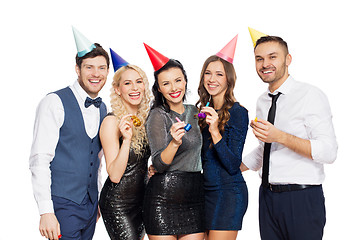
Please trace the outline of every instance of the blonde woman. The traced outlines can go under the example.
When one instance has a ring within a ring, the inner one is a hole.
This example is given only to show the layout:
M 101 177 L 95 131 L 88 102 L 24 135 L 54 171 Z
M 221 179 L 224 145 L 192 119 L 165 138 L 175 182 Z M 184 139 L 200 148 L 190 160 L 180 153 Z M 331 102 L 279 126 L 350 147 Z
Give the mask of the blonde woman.
M 139 67 L 132 65 L 128 65 L 122 67 L 116 71 L 113 79 L 111 91 L 111 106 L 113 112 L 107 115 L 102 124 L 100 130 L 100 137 L 104 153 L 106 164 L 106 169 L 109 176 L 105 183 L 101 192 L 99 203 L 105 226 L 111 239 L 133 240 L 138 239 L 143 239 L 144 235 L 144 227 L 142 217 L 142 205 L 147 173 L 147 163 L 150 153 L 144 123 L 148 115 L 149 110 L 150 94 L 148 80 L 145 74 Z M 140 126 L 132 122 L 135 115 L 140 121 Z

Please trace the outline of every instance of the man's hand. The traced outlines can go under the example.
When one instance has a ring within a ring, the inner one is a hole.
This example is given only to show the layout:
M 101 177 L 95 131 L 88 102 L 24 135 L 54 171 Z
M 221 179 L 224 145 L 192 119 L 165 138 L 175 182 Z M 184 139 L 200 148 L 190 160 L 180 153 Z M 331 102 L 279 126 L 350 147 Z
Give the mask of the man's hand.
M 253 132 L 256 138 L 263 142 L 269 143 L 276 142 L 280 142 L 281 137 L 283 136 L 283 132 L 276 128 L 274 125 L 267 121 L 261 119 L 257 119 L 257 121 L 251 121 L 251 127 L 253 128 Z
M 310 140 L 300 138 L 277 129 L 274 125 L 267 121 L 261 119 L 257 119 L 257 121 L 252 120 L 250 125 L 253 129 L 253 132 L 256 138 L 263 142 L 267 143 L 271 143 L 276 142 L 303 156 L 307 158 L 312 159 L 311 150 L 311 145 Z
M 42 214 L 40 219 L 39 230 L 41 234 L 41 235 L 51 240 L 58 240 L 61 233 L 60 230 L 60 225 L 54 213 L 44 213 L 46 214 Z

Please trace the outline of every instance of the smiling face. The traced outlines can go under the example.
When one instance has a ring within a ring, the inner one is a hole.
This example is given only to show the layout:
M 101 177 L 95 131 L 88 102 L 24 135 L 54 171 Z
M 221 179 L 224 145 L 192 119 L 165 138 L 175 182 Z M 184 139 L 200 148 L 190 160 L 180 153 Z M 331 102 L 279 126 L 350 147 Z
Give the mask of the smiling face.
M 274 91 L 284 83 L 289 76 L 288 71 L 288 67 L 291 62 L 291 55 L 286 52 L 285 48 L 278 43 L 271 41 L 272 42 L 267 42 L 259 44 L 256 48 L 254 52 L 255 54 L 256 70 L 259 76 L 265 83 L 269 83 L 269 88 Z
M 219 97 L 223 98 L 228 87 L 227 80 L 227 78 L 223 64 L 219 61 L 215 61 L 210 63 L 209 64 L 204 73 L 204 86 L 207 91 L 211 96 L 215 97 L 219 96 Z
M 145 85 L 143 80 L 139 73 L 133 69 L 128 69 L 122 73 L 119 83 L 118 87 L 114 88 L 115 92 L 122 98 L 123 102 L 127 107 L 128 109 L 136 107 L 136 108 L 140 105 L 142 100 L 144 97 L 145 89 Z
M 180 68 L 173 67 L 163 71 L 160 73 L 158 75 L 159 92 L 161 92 L 170 107 L 171 109 L 173 105 L 182 104 L 183 98 L 185 94 L 186 88 L 186 83 L 185 78 Z
M 107 63 L 105 57 L 101 56 L 98 56 L 94 58 L 87 58 L 82 61 L 80 69 L 76 64 L 76 72 L 78 76 L 78 80 L 80 85 L 91 98 L 95 98 L 106 82 L 107 76 L 109 71 L 108 70 Z

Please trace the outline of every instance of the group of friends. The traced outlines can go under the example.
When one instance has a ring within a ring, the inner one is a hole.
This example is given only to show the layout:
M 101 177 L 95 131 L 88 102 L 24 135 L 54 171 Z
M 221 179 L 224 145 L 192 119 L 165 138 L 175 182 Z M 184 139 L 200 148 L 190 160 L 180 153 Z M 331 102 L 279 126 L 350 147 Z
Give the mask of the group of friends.
M 259 223 L 261 240 L 309 240 L 322 239 L 326 219 L 324 197 L 322 186 L 324 179 L 324 165 L 336 161 L 337 145 L 329 103 L 324 93 L 312 85 L 297 81 L 289 73 L 288 69 L 292 59 L 286 42 L 280 37 L 267 35 L 249 28 L 254 45 L 255 64 L 257 73 L 263 82 L 268 84 L 268 88 L 257 100 L 256 119 L 249 121 L 248 112 L 235 98 L 234 89 L 237 77 L 233 63 L 237 36 L 216 54 L 209 57 L 204 61 L 198 88 L 199 99 L 195 105 L 185 104 L 188 82 L 186 71 L 180 61 L 165 56 L 149 46 L 144 44 L 153 66 L 155 79 L 151 91 L 147 76 L 141 68 L 127 62 L 111 49 L 111 57 L 115 73 L 111 89 L 111 111 L 108 111 L 98 94 L 105 84 L 109 71 L 110 57 L 100 44 L 91 42 L 73 27 L 77 51 L 75 68 L 78 78 L 73 85 L 48 94 L 41 101 L 37 108 L 30 159 L 34 196 L 39 208 L 40 220 L 39 228 L 41 235 L 49 239 L 92 239 L 97 221 L 101 215 L 110 239 L 139 240 L 144 238 L 145 232 L 150 240 L 180 239 L 185 240 L 235 240 L 242 224 L 248 204 L 248 191 L 242 172 L 249 169 L 261 172 L 262 180 L 259 192 Z M 259 142 L 259 146 L 243 158 L 242 153 L 249 126 Z M 104 156 L 108 177 L 101 188 L 101 160 Z

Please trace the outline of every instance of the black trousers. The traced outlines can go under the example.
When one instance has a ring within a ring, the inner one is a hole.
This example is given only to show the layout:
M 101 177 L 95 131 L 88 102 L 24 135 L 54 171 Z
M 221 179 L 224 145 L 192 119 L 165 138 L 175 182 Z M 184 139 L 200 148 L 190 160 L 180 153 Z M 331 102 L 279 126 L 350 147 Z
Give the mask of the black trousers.
M 325 203 L 322 186 L 313 187 L 302 190 L 277 193 L 271 192 L 270 189 L 265 189 L 261 185 L 259 195 L 259 214 L 260 234 L 262 240 L 321 240 L 323 235 L 323 230 L 326 222 Z

